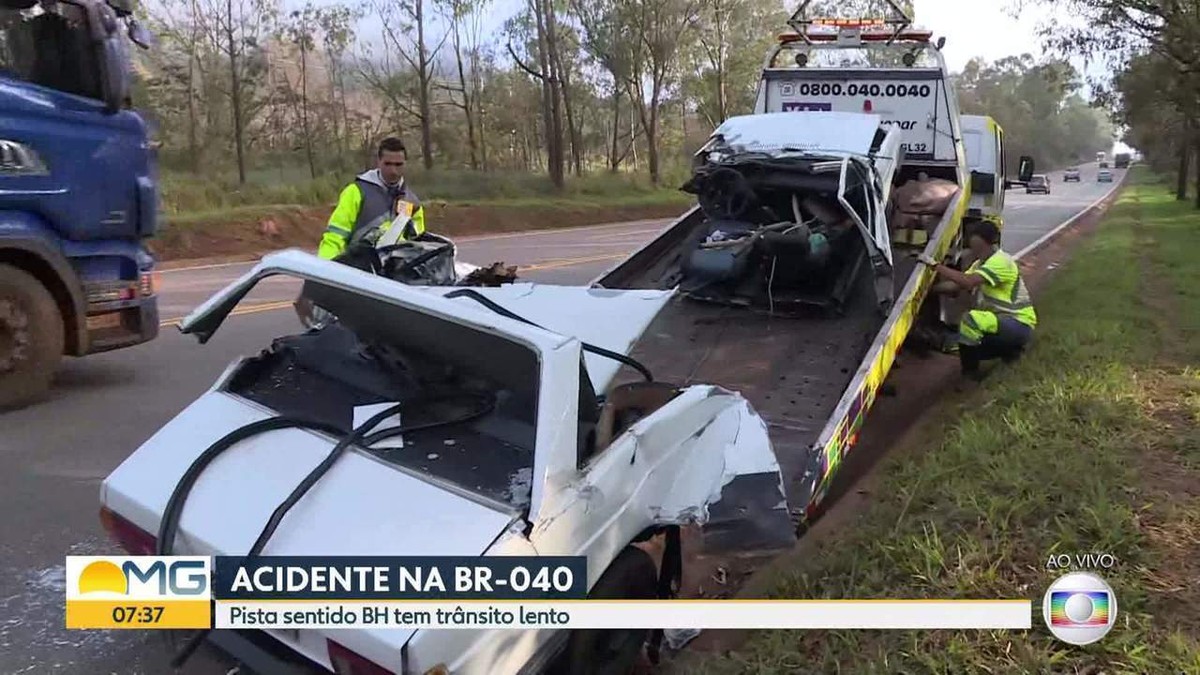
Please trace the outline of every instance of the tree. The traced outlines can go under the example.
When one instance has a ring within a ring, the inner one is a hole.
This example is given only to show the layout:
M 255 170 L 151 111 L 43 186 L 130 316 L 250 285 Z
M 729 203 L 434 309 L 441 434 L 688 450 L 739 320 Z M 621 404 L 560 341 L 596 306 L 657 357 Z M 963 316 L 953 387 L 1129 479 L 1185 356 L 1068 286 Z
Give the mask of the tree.
M 440 0 L 444 14 L 451 23 L 451 33 L 457 79 L 456 85 L 440 85 L 443 89 L 457 95 L 460 99 L 454 103 L 463 112 L 466 125 L 471 169 L 480 168 L 480 146 L 476 135 L 482 132 L 479 127 L 479 79 L 480 57 L 479 53 L 482 37 L 482 16 L 490 4 L 490 0 Z
M 661 176 L 659 139 L 661 107 L 664 92 L 676 72 L 674 68 L 676 57 L 684 40 L 692 37 L 690 29 L 695 23 L 701 0 L 616 0 L 617 4 L 627 6 L 632 28 L 640 43 L 634 51 L 625 85 L 633 103 L 646 138 L 650 177 L 653 185 L 660 185 Z
M 383 0 L 372 0 L 383 29 L 385 55 L 381 64 L 375 63 L 369 54 L 360 72 L 373 88 L 398 110 L 417 120 L 420 126 L 423 167 L 428 170 L 433 168 L 433 86 L 436 75 L 437 56 L 451 34 L 449 30 L 437 41 L 435 46 L 430 47 L 428 6 L 425 0 L 400 0 L 394 4 Z M 397 71 L 390 56 L 394 53 L 410 68 L 408 72 Z
M 1017 12 L 1031 6 L 1057 6 L 1065 9 L 1071 21 L 1049 20 L 1042 26 L 1041 33 L 1051 47 L 1061 53 L 1102 58 L 1117 72 L 1141 72 L 1167 88 L 1169 104 L 1182 118 L 1182 129 L 1175 145 L 1180 155 L 1177 184 L 1186 186 L 1189 161 L 1187 154 L 1200 154 L 1200 2 L 1136 0 L 1014 0 Z M 1159 61 L 1135 63 L 1144 55 L 1152 55 Z M 1200 174 L 1197 178 L 1197 208 L 1200 208 Z M 1178 198 L 1186 198 L 1185 189 L 1177 191 Z
M 1109 127 L 1098 111 L 1090 107 L 1079 94 L 1082 86 L 1079 75 L 1069 63 L 1054 59 L 1035 61 L 1031 55 L 1025 54 L 988 63 L 978 59 L 970 61 L 958 75 L 953 78 L 962 113 L 991 115 L 1005 129 L 1011 162 L 1022 155 L 1031 155 L 1039 165 L 1052 166 L 1075 163 L 1084 157 L 1111 144 Z
M 224 92 L 229 99 L 239 183 L 246 183 L 246 128 L 267 101 L 259 95 L 266 69 L 266 55 L 263 51 L 261 41 L 269 34 L 276 20 L 278 8 L 273 0 L 196 0 L 197 20 L 203 21 L 208 38 L 224 59 L 228 77 L 228 87 Z
M 319 10 L 309 2 L 300 10 L 293 11 L 281 26 L 283 38 L 296 46 L 299 52 L 299 112 L 305 152 L 312 179 L 318 177 L 314 155 L 309 110 L 308 85 L 308 57 L 315 47 L 314 32 L 319 25 L 317 18 Z

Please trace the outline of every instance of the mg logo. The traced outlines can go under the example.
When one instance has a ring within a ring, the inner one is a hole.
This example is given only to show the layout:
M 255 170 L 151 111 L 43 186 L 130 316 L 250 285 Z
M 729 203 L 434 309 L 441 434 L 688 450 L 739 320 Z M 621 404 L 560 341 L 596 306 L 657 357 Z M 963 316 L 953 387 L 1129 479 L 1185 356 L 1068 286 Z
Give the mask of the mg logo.
M 205 558 L 170 556 L 135 556 L 131 557 L 107 557 L 99 558 L 77 557 L 68 558 L 68 582 L 74 581 L 80 596 L 171 597 L 198 599 L 206 598 L 210 595 L 209 580 L 209 560 Z

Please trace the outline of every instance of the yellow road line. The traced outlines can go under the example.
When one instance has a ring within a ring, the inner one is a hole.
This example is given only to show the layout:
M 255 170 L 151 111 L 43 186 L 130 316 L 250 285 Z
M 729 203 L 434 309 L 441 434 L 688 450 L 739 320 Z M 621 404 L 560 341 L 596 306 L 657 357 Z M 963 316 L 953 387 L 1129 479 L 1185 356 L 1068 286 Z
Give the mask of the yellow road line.
M 293 300 L 287 300 L 285 301 L 277 301 L 265 302 L 242 306 L 236 308 L 229 313 L 229 316 L 233 316 L 257 313 L 272 310 L 289 308 L 293 306 Z M 177 317 L 160 322 L 160 327 L 174 326 L 178 327 L 185 317 Z
M 518 268 L 518 271 L 533 271 L 559 268 L 588 263 L 624 258 L 627 254 L 621 253 L 557 260 Z M 259 303 L 237 307 L 228 316 L 237 316 L 293 307 L 293 300 L 284 300 Z M 177 317 L 159 322 L 161 327 L 174 326 L 178 327 L 185 317 Z
M 519 267 L 517 271 L 530 271 L 550 269 L 565 267 L 592 262 L 596 262 L 620 259 L 626 257 L 629 253 L 619 253 L 615 254 L 607 254 L 564 259 L 527 266 Z

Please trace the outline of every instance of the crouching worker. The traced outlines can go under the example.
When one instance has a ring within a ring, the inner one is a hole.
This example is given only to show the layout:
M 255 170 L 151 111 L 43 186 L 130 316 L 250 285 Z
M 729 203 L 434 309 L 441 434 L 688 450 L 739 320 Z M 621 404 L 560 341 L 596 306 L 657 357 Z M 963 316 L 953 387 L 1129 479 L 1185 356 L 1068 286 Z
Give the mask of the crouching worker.
M 999 248 L 999 230 L 993 222 L 983 221 L 974 226 L 968 237 L 968 245 L 977 259 L 964 273 L 946 266 L 924 254 L 919 257 L 921 262 L 932 267 L 939 276 L 974 294 L 973 308 L 964 313 L 959 324 L 958 349 L 963 375 L 980 380 L 980 362 L 999 358 L 1008 363 L 1018 358 L 1031 338 L 1037 323 L 1037 316 L 1015 258 Z

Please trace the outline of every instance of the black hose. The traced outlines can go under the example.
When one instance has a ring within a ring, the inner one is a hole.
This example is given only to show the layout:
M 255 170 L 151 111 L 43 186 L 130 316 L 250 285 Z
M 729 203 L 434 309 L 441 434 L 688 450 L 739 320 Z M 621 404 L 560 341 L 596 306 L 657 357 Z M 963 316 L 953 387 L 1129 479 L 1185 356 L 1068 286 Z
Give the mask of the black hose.
M 496 399 L 492 398 L 487 405 L 466 415 L 447 420 L 390 429 L 368 436 L 368 432 L 388 417 L 397 413 L 406 403 L 394 405 L 373 416 L 348 434 L 341 428 L 325 423 L 281 416 L 258 421 L 239 428 L 221 438 L 196 458 L 172 493 L 160 525 L 159 538 L 156 547 L 159 555 L 169 555 L 173 543 L 184 501 L 202 471 L 220 454 L 245 438 L 267 431 L 286 428 L 305 428 L 322 430 L 345 435 L 321 463 L 315 467 L 275 510 L 246 557 L 254 558 L 259 555 L 287 513 L 332 466 L 348 447 L 364 440 L 368 445 L 383 439 L 409 432 L 460 423 L 484 415 L 494 409 Z M 202 643 L 212 629 L 203 629 L 192 636 L 184 646 L 171 660 L 172 667 L 180 668 Z
M 463 288 L 446 294 L 442 297 L 450 299 L 460 297 L 468 297 L 475 300 L 497 313 L 510 318 L 544 330 L 549 330 L 508 310 L 475 290 L 468 288 Z M 582 349 L 587 352 L 615 360 L 633 368 L 641 373 L 648 383 L 654 381 L 651 371 L 637 360 L 625 355 L 581 341 Z
M 372 429 L 387 418 L 398 413 L 405 404 L 396 404 L 374 415 L 341 440 L 320 464 L 315 467 L 277 508 L 246 556 L 253 559 L 258 556 L 286 514 L 331 467 L 347 448 L 359 441 Z
M 282 416 L 257 421 L 236 429 L 214 443 L 196 458 L 176 485 L 166 506 L 160 524 L 156 545 L 156 554 L 161 556 L 170 555 L 185 500 L 204 469 L 223 452 L 242 440 L 267 431 L 289 428 L 303 428 L 319 430 L 341 435 L 346 433 L 344 429 L 325 423 Z
M 363 444 L 369 447 L 380 441 L 404 434 L 423 430 L 467 422 L 490 413 L 495 409 L 496 403 L 495 397 L 488 397 L 487 401 L 479 409 L 471 411 L 456 418 L 406 426 L 402 425 L 398 427 L 387 429 L 369 434 L 363 438 Z

